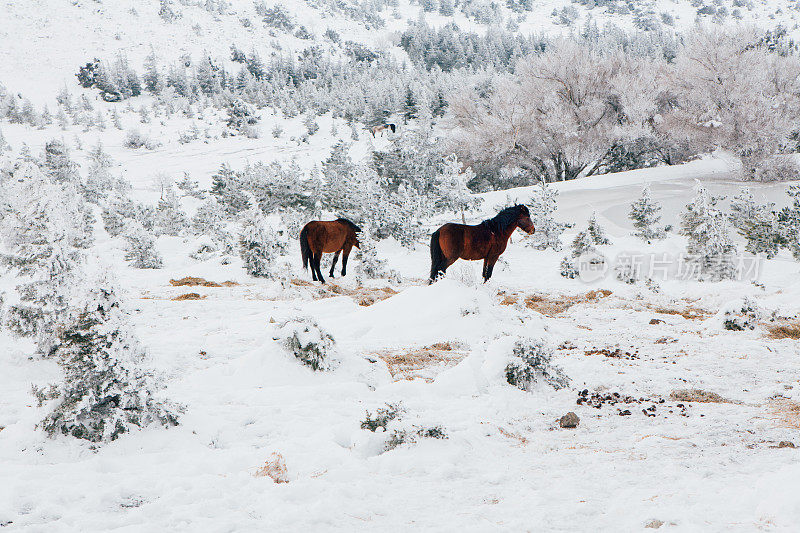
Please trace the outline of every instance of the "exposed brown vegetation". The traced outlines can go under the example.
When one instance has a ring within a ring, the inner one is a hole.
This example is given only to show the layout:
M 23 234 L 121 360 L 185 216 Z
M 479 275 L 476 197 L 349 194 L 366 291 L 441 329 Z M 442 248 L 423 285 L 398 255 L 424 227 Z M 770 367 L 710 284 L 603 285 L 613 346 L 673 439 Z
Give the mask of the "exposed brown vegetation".
M 800 339 L 800 322 L 786 322 L 780 324 L 768 327 L 768 337 L 775 339 Z
M 202 278 L 189 276 L 176 280 L 171 278 L 169 283 L 173 286 L 193 286 L 216 287 L 229 287 L 238 285 L 238 283 L 233 281 L 227 281 L 220 283 L 206 280 Z
M 277 453 L 272 453 L 270 457 L 261 468 L 256 471 L 254 475 L 257 477 L 269 477 L 276 483 L 288 483 L 289 481 L 285 461 L 281 454 Z
M 800 429 L 800 402 L 795 401 L 787 398 L 778 398 L 770 401 L 768 405 L 768 412 L 772 420 L 780 427 L 784 427 L 794 429 Z
M 194 300 L 198 300 L 205 299 L 207 295 L 201 295 L 197 293 L 188 293 L 181 295 L 171 299 L 175 301 Z
M 556 295 L 552 297 L 541 294 L 536 294 L 528 296 L 524 300 L 526 307 L 547 316 L 553 316 L 561 314 L 573 306 L 579 304 L 595 302 L 612 294 L 612 291 L 604 289 L 590 291 L 586 293 L 572 296 Z
M 673 390 L 670 394 L 670 399 L 674 401 L 708 403 L 729 403 L 731 402 L 716 393 L 699 389 L 681 389 L 677 390 Z
M 711 315 L 711 313 L 702 309 L 690 306 L 681 309 L 677 308 L 671 308 L 660 306 L 648 306 L 647 307 L 657 313 L 664 314 L 681 316 L 686 319 L 691 320 L 705 319 Z
M 422 378 L 429 382 L 433 380 L 432 369 L 437 367 L 441 370 L 454 366 L 466 356 L 466 351 L 454 349 L 452 343 L 440 342 L 426 347 L 414 349 L 407 349 L 399 351 L 383 351 L 373 354 L 386 362 L 391 375 L 396 380 L 406 380 L 418 378 Z

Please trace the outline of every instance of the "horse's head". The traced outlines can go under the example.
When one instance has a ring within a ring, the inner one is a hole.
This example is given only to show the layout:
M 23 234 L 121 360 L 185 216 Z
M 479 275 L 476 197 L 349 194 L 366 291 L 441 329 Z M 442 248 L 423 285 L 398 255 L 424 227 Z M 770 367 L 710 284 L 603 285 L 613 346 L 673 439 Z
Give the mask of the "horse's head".
M 533 223 L 530 217 L 530 213 L 528 208 L 524 205 L 518 205 L 518 214 L 516 222 L 517 226 L 523 231 L 529 234 L 533 234 L 535 232 L 535 228 Z

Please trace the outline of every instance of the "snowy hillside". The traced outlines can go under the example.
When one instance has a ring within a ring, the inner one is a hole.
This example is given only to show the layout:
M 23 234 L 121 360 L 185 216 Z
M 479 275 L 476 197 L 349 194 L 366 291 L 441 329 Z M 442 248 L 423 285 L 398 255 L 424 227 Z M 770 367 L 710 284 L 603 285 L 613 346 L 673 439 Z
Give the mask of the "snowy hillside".
M 800 76 L 795 3 L 649 1 L 315 0 L 50 1 L 6 2 L 0 9 L 0 355 L 0 531 L 640 531 L 794 531 L 800 519 L 800 280 Z M 481 224 L 493 240 L 513 231 L 489 281 L 483 282 L 481 261 L 458 260 L 431 284 L 431 234 L 445 223 Z M 346 217 L 361 227 L 344 276 L 326 252 L 320 269 L 328 283 L 315 282 L 301 262 L 301 229 L 308 221 Z M 527 205 L 535 233 L 507 217 Z

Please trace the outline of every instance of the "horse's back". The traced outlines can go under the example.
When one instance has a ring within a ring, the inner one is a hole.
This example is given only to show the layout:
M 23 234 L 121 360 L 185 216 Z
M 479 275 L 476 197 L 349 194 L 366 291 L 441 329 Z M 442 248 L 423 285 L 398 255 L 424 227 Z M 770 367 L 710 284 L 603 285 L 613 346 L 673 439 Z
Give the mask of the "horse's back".
M 303 229 L 306 233 L 309 244 L 314 253 L 333 253 L 340 250 L 344 244 L 348 233 L 348 228 L 338 221 L 311 221 L 305 225 Z

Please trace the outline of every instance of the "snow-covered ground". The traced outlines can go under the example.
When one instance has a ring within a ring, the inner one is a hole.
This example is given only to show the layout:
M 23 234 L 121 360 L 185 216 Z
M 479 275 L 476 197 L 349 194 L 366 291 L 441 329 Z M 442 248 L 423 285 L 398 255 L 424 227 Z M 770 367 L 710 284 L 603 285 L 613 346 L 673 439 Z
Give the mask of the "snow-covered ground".
M 0 531 L 515 531 L 635 531 L 660 525 L 670 531 L 796 531 L 800 518 L 800 452 L 784 443 L 800 444 L 800 343 L 771 337 L 770 327 L 800 317 L 800 266 L 785 250 L 743 280 L 706 283 L 654 276 L 656 285 L 622 283 L 610 272 L 591 282 L 561 277 L 559 264 L 566 252 L 538 251 L 517 231 L 488 283 L 480 283 L 480 263 L 456 262 L 441 281 L 427 286 L 430 259 L 427 241 L 408 251 L 390 238 L 378 243 L 379 256 L 400 275 L 356 285 L 352 257 L 349 275 L 319 287 L 300 266 L 299 245 L 290 244 L 287 283 L 247 276 L 239 259 L 192 259 L 198 240 L 188 237 L 158 237 L 165 268 L 141 271 L 125 263 L 122 238 L 112 238 L 98 222 L 93 252 L 114 274 L 124 293 L 136 333 L 151 355 L 147 364 L 164 377 L 163 396 L 186 407 L 177 428 L 149 427 L 100 446 L 68 437 L 48 438 L 38 426 L 48 406 L 38 408 L 30 387 L 59 381 L 62 372 L 54 361 L 33 356 L 33 344 L 0 329 Z M 208 12 L 197 2 L 171 2 L 184 16 L 170 25 L 158 18 L 158 0 L 4 2 L 0 11 L 0 81 L 41 107 L 66 83 L 74 94 L 86 94 L 108 120 L 112 107 L 74 86 L 77 66 L 97 55 L 108 61 L 122 50 L 138 69 L 152 47 L 166 63 L 186 53 L 229 57 L 230 45 L 267 54 L 276 38 L 259 24 L 245 31 L 241 18 L 257 21 L 253 1 L 231 1 L 225 14 Z M 320 131 L 302 143 L 303 117 L 286 118 L 260 108 L 260 139 L 221 135 L 223 117 L 195 106 L 195 116 L 156 116 L 142 124 L 133 108 L 121 113 L 122 129 L 0 124 L 15 157 L 25 145 L 37 156 L 50 139 L 62 138 L 85 174 L 89 149 L 100 141 L 116 163 L 110 171 L 131 183 L 130 198 L 153 205 L 160 197 L 160 179 L 179 180 L 185 173 L 207 190 L 220 165 L 294 160 L 305 171 L 322 162 L 338 140 L 350 140 L 349 126 L 328 114 L 318 117 Z M 552 185 L 559 193 L 556 220 L 576 224 L 561 237 L 567 245 L 594 212 L 613 243 L 601 248 L 606 257 L 665 257 L 674 271 L 687 244 L 674 230 L 665 240 L 647 244 L 631 236 L 630 206 L 647 184 L 663 207 L 664 222 L 675 227 L 699 180 L 712 194 L 733 197 L 739 190 L 736 161 L 722 152 L 686 164 L 591 177 Z M 420 5 L 403 1 L 383 11 L 387 25 L 378 32 L 324 11 L 332 3 L 295 0 L 283 2 L 316 36 L 333 27 L 345 37 L 403 56 L 396 33 L 418 17 Z M 526 392 L 506 383 L 503 358 L 517 338 L 543 339 L 571 384 L 559 391 L 543 383 Z M 336 339 L 337 362 L 330 372 L 313 372 L 287 353 L 275 339 L 281 321 L 301 315 L 311 316 Z M 572 3 L 546 0 L 521 16 L 499 7 L 505 17 L 521 17 L 519 32 L 570 32 L 592 18 L 631 29 L 633 16 L 575 5 L 580 15 L 570 29 L 550 14 Z M 389 429 L 441 428 L 446 438 L 421 438 L 386 451 L 390 433 L 361 429 L 362 420 L 387 404 L 401 403 L 405 412 Z M 468 214 L 470 224 L 488 218 L 509 202 L 529 202 L 535 187 L 485 193 L 480 211 Z M 761 312 L 754 330 L 724 330 L 722 311 L 749 296 Z M 771 14 L 795 33 L 792 2 L 765 2 L 742 10 L 745 21 L 772 21 Z M 656 14 L 673 13 L 679 28 L 693 23 L 698 6 L 665 0 L 645 3 Z M 789 182 L 749 184 L 757 200 L 786 205 Z M 363 132 L 349 152 L 358 161 L 390 142 Z M 487 28 L 459 12 L 453 19 L 430 12 L 425 20 L 439 26 L 454 20 L 463 28 L 481 32 Z M 152 149 L 125 148 L 125 131 L 134 128 L 160 144 Z M 233 283 L 220 287 L 174 286 L 169 282 L 188 276 Z M 260 473 L 276 453 L 285 461 L 284 483 Z M 679 391 L 697 389 L 718 395 L 713 402 L 688 401 Z M 581 420 L 575 429 L 560 428 L 558 419 L 572 410 Z M 184 144 L 177 137 L 194 125 L 208 134 Z M 298 50 L 306 43 L 281 35 L 281 47 Z M 134 98 L 134 108 L 152 105 L 152 96 Z M 188 216 L 201 202 L 181 198 Z M 431 231 L 446 220 L 440 216 L 424 222 Z M 275 125 L 285 130 L 278 138 L 269 134 Z M 201 299 L 174 299 L 195 292 Z M 7 277 L 0 288 L 14 288 Z
M 478 284 L 478 264 L 456 263 L 446 279 L 430 287 L 423 283 L 429 260 L 424 244 L 411 253 L 381 242 L 380 254 L 405 277 L 395 295 L 366 307 L 358 305 L 352 278 L 332 280 L 327 290 L 305 284 L 305 272 L 289 290 L 245 276 L 237 261 L 228 265 L 190 260 L 179 238 L 158 241 L 166 260 L 163 270 L 142 271 L 125 266 L 113 240 L 100 237 L 98 246 L 128 292 L 137 331 L 169 383 L 165 395 L 188 406 L 180 427 L 145 429 L 97 449 L 69 438 L 48 439 L 34 426 L 43 415 L 28 392 L 31 384 L 55 380 L 58 371 L 50 361 L 31 361 L 26 343 L 3 336 L 4 356 L 0 361 L 0 464 L 4 481 L 0 490 L 0 524 L 19 531 L 181 530 L 202 531 L 287 530 L 636 530 L 655 519 L 673 525 L 672 530 L 792 531 L 800 515 L 800 472 L 794 448 L 777 448 L 778 442 L 799 440 L 790 409 L 800 397 L 798 342 L 766 339 L 765 322 L 752 331 L 724 331 L 714 313 L 731 300 L 751 294 L 768 315 L 795 317 L 800 311 L 797 264 L 783 256 L 765 263 L 758 288 L 749 281 L 714 283 L 664 281 L 659 294 L 607 277 L 590 285 L 558 275 L 559 254 L 528 248 L 517 233 L 490 283 Z M 623 214 L 646 180 L 658 201 L 687 202 L 694 179 L 724 174 L 725 160 L 711 159 L 682 167 L 630 172 L 597 180 L 585 188 L 565 183 L 560 195 L 561 216 L 571 217 L 595 208 L 614 243 L 609 251 L 646 248 L 633 239 Z M 505 337 L 518 335 L 544 339 L 556 348 L 554 359 L 573 382 L 558 392 L 545 385 L 527 393 L 505 384 L 494 353 Z M 276 322 L 298 314 L 311 315 L 337 339 L 341 362 L 335 371 L 319 374 L 301 366 L 272 339 Z M 387 403 L 403 402 L 406 412 L 402 423 L 442 427 L 447 436 L 383 451 L 386 434 L 359 429 L 364 415 Z M 437 343 L 449 343 L 455 356 L 422 370 L 417 379 L 394 378 L 381 357 L 417 350 Z M 636 402 L 596 408 L 575 404 L 581 389 L 632 396 Z M 670 391 L 693 388 L 718 393 L 726 403 L 689 403 L 670 399 Z M 254 474 L 276 452 L 285 458 L 288 484 Z M 230 287 L 172 287 L 168 280 L 190 275 L 241 284 Z M 570 410 L 582 419 L 576 429 L 560 429 L 556 420 Z M 198 301 L 175 301 L 171 298 L 192 291 L 207 297 Z M 680 237 L 670 237 L 658 250 L 680 249 Z M 598 288 L 609 291 L 605 297 L 582 296 Z M 714 180 L 713 187 L 729 190 L 733 184 Z M 775 185 L 756 188 L 769 196 Z M 524 304 L 534 294 L 543 301 Z M 512 192 L 524 200 L 525 189 Z

